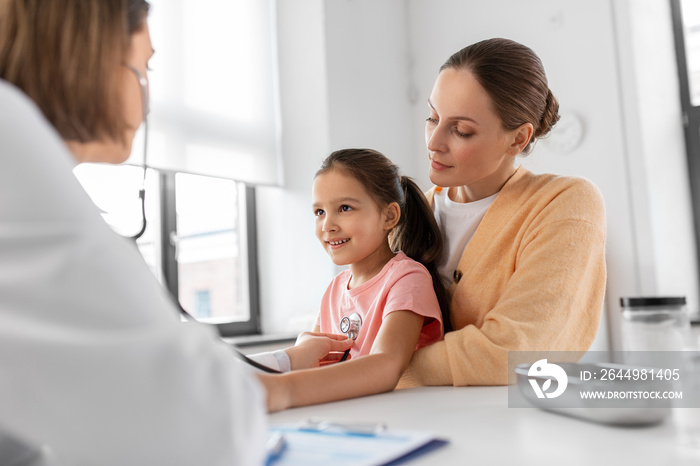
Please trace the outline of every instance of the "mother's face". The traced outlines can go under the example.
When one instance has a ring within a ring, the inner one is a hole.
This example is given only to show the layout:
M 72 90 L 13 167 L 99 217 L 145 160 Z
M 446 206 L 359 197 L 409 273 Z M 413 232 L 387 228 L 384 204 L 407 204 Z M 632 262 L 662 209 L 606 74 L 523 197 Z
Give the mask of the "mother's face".
M 466 186 L 474 192 L 475 199 L 463 199 L 467 201 L 479 199 L 481 194 L 485 197 L 498 191 L 507 178 L 512 174 L 514 157 L 520 151 L 513 146 L 515 132 L 504 130 L 500 119 L 494 111 L 491 98 L 469 71 L 447 68 L 440 73 L 435 83 L 428 103 L 430 114 L 426 121 L 425 134 L 430 164 L 430 181 L 436 185 L 446 187 Z

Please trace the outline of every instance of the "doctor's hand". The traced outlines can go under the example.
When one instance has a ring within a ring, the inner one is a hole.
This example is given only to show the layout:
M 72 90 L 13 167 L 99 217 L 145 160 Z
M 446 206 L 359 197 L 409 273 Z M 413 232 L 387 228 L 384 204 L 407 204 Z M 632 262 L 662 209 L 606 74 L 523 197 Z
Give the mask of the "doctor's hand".
M 295 346 L 286 349 L 292 370 L 304 369 L 322 366 L 335 363 L 341 360 L 344 352 L 352 347 L 354 341 L 343 334 L 336 334 L 313 332 L 303 332 L 297 339 Z

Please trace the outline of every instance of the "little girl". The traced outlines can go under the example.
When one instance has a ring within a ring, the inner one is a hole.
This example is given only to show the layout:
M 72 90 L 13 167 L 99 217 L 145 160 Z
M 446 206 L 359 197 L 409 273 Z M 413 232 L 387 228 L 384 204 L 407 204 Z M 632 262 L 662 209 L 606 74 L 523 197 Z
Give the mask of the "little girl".
M 441 340 L 443 336 L 442 322 L 448 323 L 445 291 L 441 284 L 435 264 L 441 254 L 442 242 L 436 221 L 420 189 L 409 177 L 399 175 L 398 167 L 381 153 L 367 149 L 347 149 L 334 152 L 324 161 L 314 180 L 312 196 L 316 235 L 335 264 L 350 266 L 332 281 L 323 298 L 315 332 L 344 333 L 354 339 L 350 361 L 312 369 L 295 371 L 279 375 L 259 375 L 268 390 L 268 410 L 275 411 L 293 407 L 349 398 L 393 390 L 416 349 Z

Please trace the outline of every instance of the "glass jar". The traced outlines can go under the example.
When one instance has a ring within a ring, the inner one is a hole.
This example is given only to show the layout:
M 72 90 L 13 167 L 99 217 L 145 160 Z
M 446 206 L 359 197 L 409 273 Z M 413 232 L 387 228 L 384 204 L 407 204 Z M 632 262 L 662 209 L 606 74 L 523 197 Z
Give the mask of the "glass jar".
M 685 297 L 622 297 L 620 301 L 622 312 L 622 333 L 623 351 L 682 351 L 690 336 L 690 326 Z

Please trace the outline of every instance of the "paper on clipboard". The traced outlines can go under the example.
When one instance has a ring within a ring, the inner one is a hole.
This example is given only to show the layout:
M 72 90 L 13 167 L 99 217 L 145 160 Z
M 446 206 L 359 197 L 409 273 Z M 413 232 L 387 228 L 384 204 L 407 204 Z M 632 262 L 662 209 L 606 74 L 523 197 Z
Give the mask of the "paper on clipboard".
M 438 439 L 431 433 L 419 431 L 390 431 L 369 435 L 338 431 L 316 431 L 300 429 L 296 424 L 286 426 L 273 426 L 269 429 L 271 433 L 281 433 L 287 442 L 284 453 L 268 464 L 276 466 L 307 466 L 332 464 L 336 466 L 372 466 L 396 464 L 415 455 L 421 454 L 446 444 L 446 440 Z

